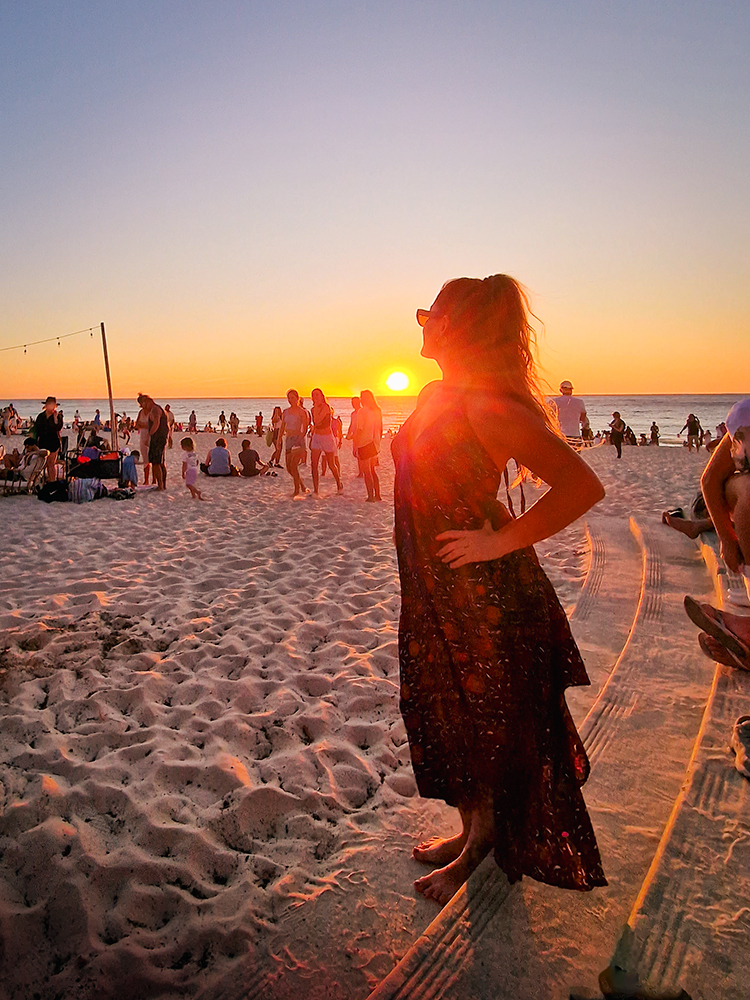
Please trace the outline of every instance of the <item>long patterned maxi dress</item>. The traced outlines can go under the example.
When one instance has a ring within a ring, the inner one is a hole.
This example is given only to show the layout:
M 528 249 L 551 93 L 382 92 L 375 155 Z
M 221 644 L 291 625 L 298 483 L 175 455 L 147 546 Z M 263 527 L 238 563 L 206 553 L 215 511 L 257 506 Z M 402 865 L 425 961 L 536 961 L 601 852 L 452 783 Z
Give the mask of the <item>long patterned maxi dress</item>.
M 488 519 L 496 530 L 511 517 L 497 498 L 501 475 L 469 425 L 460 393 L 443 390 L 445 405 L 441 419 L 415 435 L 412 416 L 392 443 L 395 465 L 395 528 L 402 596 L 399 636 L 401 710 L 407 731 L 416 780 L 421 796 L 442 799 L 452 807 L 487 794 L 493 799 L 496 830 L 494 857 L 512 883 L 525 875 L 559 887 L 586 890 L 606 884 L 596 841 L 580 788 L 588 776 L 589 763 L 563 697 L 566 687 L 590 683 L 561 605 L 531 546 L 497 560 L 475 563 L 452 570 L 437 557 L 436 535 L 450 529 L 480 529 Z

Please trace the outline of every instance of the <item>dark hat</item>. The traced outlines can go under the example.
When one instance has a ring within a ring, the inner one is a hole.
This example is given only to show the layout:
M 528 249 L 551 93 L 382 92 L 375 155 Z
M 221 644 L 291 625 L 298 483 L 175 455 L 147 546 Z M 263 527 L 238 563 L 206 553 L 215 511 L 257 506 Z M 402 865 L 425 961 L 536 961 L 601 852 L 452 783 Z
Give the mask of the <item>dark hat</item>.
M 47 400 L 42 401 L 42 404 L 45 405 L 48 403 L 57 403 L 57 398 L 53 396 L 49 396 L 45 399 Z

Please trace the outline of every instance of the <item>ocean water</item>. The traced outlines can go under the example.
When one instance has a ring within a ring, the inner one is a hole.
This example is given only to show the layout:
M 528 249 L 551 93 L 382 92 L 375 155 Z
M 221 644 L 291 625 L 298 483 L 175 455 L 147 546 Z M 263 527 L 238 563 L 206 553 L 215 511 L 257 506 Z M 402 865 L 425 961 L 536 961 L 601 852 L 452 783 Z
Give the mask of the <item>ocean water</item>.
M 656 420 L 661 430 L 663 444 L 678 444 L 677 433 L 683 427 L 687 414 L 694 411 L 704 428 L 714 433 L 716 425 L 725 418 L 729 408 L 746 394 L 702 395 L 593 395 L 583 396 L 593 431 L 606 429 L 616 409 L 637 435 L 648 433 L 652 420 Z M 286 398 L 232 397 L 202 398 L 158 398 L 159 403 L 170 403 L 177 421 L 186 424 L 191 410 L 195 409 L 200 429 L 209 421 L 216 427 L 219 414 L 223 409 L 227 417 L 233 410 L 239 416 L 242 433 L 249 426 L 254 426 L 255 415 L 262 411 L 265 425 L 269 422 L 274 406 L 287 406 Z M 383 411 L 384 429 L 397 429 L 413 410 L 416 402 L 416 396 L 381 396 L 378 401 Z M 108 399 L 59 399 L 59 403 L 67 423 L 71 422 L 77 409 L 83 419 L 92 420 L 97 407 L 101 412 L 103 422 L 110 416 Z M 22 417 L 35 416 L 42 409 L 39 400 L 20 399 L 13 401 Z M 346 429 L 351 411 L 350 398 L 329 397 L 329 402 L 343 419 Z M 138 407 L 135 399 L 114 399 L 115 412 L 135 417 Z M 304 403 L 309 407 L 309 399 Z

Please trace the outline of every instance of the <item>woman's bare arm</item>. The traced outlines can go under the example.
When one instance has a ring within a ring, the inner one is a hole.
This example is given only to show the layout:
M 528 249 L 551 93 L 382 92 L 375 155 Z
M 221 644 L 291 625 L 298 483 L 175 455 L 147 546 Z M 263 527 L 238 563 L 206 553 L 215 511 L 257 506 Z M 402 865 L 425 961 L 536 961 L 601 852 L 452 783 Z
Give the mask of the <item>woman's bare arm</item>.
M 521 516 L 495 531 L 487 524 L 479 531 L 447 531 L 436 537 L 445 543 L 437 554 L 454 569 L 468 563 L 496 559 L 555 534 L 581 516 L 605 495 L 601 482 L 588 464 L 560 438 L 547 428 L 541 416 L 519 402 L 484 397 L 477 399 L 467 407 L 467 416 L 472 429 L 498 468 L 503 470 L 511 457 L 530 470 L 551 488 Z

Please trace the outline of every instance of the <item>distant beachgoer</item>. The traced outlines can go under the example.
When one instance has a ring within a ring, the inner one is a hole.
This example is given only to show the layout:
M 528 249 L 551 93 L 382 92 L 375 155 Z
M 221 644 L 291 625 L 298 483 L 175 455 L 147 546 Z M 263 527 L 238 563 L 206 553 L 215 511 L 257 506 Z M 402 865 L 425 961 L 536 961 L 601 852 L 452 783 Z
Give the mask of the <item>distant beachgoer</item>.
M 701 486 L 707 509 L 720 541 L 722 558 L 730 570 L 743 576 L 748 597 L 750 601 L 750 398 L 746 398 L 733 405 L 725 421 L 727 432 L 714 450 L 701 478 Z M 702 650 L 718 662 L 750 671 L 750 617 L 737 615 L 685 597 L 686 610 L 691 620 L 703 630 L 699 640 Z
M 306 458 L 306 436 L 310 422 L 309 413 L 301 406 L 299 393 L 291 388 L 287 393 L 289 407 L 283 411 L 279 433 L 280 441 L 286 436 L 286 469 L 293 478 L 294 488 L 293 497 L 309 492 L 301 478 L 299 471 L 299 466 Z
M 224 411 L 222 410 L 218 418 L 217 423 L 222 433 L 223 434 L 227 425 L 227 419 Z
M 164 411 L 167 421 L 167 448 L 172 449 L 173 445 L 173 436 L 175 424 L 175 420 L 174 413 L 172 412 L 170 404 L 165 404 Z
M 57 475 L 56 466 L 58 454 L 62 446 L 60 432 L 63 426 L 63 415 L 57 412 L 57 401 L 55 397 L 49 395 L 43 404 L 44 408 L 36 418 L 34 426 L 34 435 L 38 447 L 48 452 L 45 467 L 45 475 L 48 481 L 54 481 Z
M 137 398 L 140 408 L 136 418 L 134 426 L 139 432 L 139 447 L 143 460 L 144 485 L 149 485 L 149 480 L 151 469 L 148 459 L 150 437 L 149 430 L 149 421 L 148 412 L 141 400 L 146 398 L 142 393 Z
M 319 494 L 319 465 L 321 454 L 324 454 L 335 479 L 339 495 L 343 492 L 343 485 L 341 479 L 337 444 L 332 428 L 333 411 L 321 389 L 316 388 L 312 390 L 312 410 L 311 467 L 314 493 Z
M 228 422 L 230 430 L 231 436 L 237 438 L 240 424 L 239 416 L 233 411 L 230 414 Z
M 197 488 L 198 474 L 198 459 L 193 439 L 190 437 L 186 437 L 180 440 L 180 446 L 183 452 L 182 477 L 190 494 L 193 499 L 204 500 L 203 493 Z
M 95 429 L 98 431 L 102 428 L 102 422 L 100 413 L 100 409 L 96 409 L 94 418 L 92 422 Z
M 258 436 L 262 436 L 263 430 L 263 415 L 261 411 L 255 416 L 255 431 Z
M 122 487 L 137 488 L 138 480 L 137 463 L 140 458 L 140 454 L 138 450 L 135 450 L 123 455 L 121 474 L 119 485 Z
M 192 410 L 189 417 L 188 424 L 188 429 L 187 427 L 189 433 L 198 433 L 197 422 L 197 416 L 194 409 Z
M 230 476 L 237 471 L 233 469 L 231 462 L 231 456 L 225 438 L 219 437 L 216 441 L 214 447 L 210 449 L 207 455 L 205 463 L 200 463 L 200 471 L 207 475 L 214 477 L 221 477 Z
M 606 884 L 593 831 L 580 790 L 590 771 L 587 756 L 565 703 L 565 688 L 590 683 L 564 612 L 531 546 L 575 521 L 605 494 L 595 473 L 557 433 L 538 385 L 525 295 L 512 277 L 496 275 L 483 280 L 462 278 L 446 283 L 430 308 L 416 313 L 425 338 L 421 354 L 438 362 L 444 378 L 423 389 L 417 407 L 392 442 L 395 462 L 395 534 L 402 593 L 399 629 L 400 703 L 420 794 L 459 808 L 463 829 L 455 838 L 433 838 L 414 849 L 414 858 L 438 869 L 415 882 L 417 891 L 445 905 L 491 850 L 511 883 L 526 875 L 562 888 L 589 890 Z M 511 457 L 543 478 L 550 488 L 529 510 L 515 520 L 496 497 L 503 473 Z
M 164 456 L 168 437 L 168 422 L 165 410 L 149 396 L 142 393 L 138 398 L 139 405 L 145 410 L 148 420 L 148 460 L 152 472 L 153 480 L 157 487 L 158 491 L 165 491 L 167 472 Z
M 281 468 L 280 460 L 282 448 L 282 441 L 280 436 L 280 432 L 282 421 L 282 410 L 280 406 L 275 406 L 272 414 L 271 423 L 271 446 L 273 450 L 270 461 L 270 465 L 277 468 Z M 250 432 L 248 427 L 248 433 Z
M 238 458 L 240 465 L 240 476 L 247 478 L 252 478 L 263 474 L 270 473 L 270 466 L 262 462 L 258 452 L 252 448 L 250 440 L 244 439 L 241 445 L 242 450 L 239 454 Z
M 650 430 L 650 441 L 651 445 L 659 446 L 660 434 L 660 430 L 658 426 L 655 421 L 653 421 Z
M 622 458 L 622 447 L 626 426 L 618 411 L 612 413 L 613 419 L 609 424 L 610 430 L 610 442 L 616 449 L 618 459 Z
M 351 397 L 352 412 L 350 415 L 350 421 L 346 436 L 347 440 L 352 440 L 352 450 L 355 460 L 357 457 L 357 447 L 355 441 L 356 426 L 357 420 L 357 416 L 361 408 L 361 400 L 359 396 Z M 358 470 L 358 478 L 362 478 L 364 475 L 361 464 L 357 458 Z
M 695 444 L 696 452 L 700 450 L 700 445 L 702 429 L 699 419 L 691 412 L 687 418 L 685 424 L 677 435 L 679 438 L 683 431 L 687 430 L 687 437 L 688 451 L 691 453 Z
M 366 502 L 381 502 L 379 478 L 376 469 L 382 435 L 382 412 L 372 392 L 366 389 L 360 393 L 361 407 L 357 413 L 354 438 L 357 457 L 364 476 L 367 493 Z
M 582 431 L 588 424 L 588 420 L 585 405 L 582 399 L 573 395 L 573 384 L 566 380 L 560 383 L 560 396 L 552 398 L 550 401 L 556 409 L 561 430 L 571 446 L 580 448 L 583 442 Z

